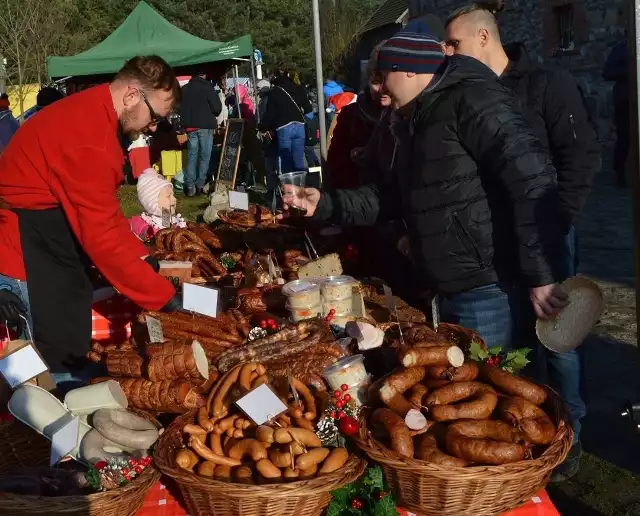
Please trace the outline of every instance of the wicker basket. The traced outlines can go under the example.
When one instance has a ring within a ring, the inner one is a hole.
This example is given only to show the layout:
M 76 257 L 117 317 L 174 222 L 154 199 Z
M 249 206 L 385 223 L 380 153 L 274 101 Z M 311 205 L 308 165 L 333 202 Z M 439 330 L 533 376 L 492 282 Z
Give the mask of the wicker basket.
M 572 445 L 573 431 L 567 423 L 567 413 L 557 393 L 551 392 L 546 412 L 551 413 L 558 426 L 558 431 L 552 442 L 539 458 L 498 466 L 481 466 L 462 468 L 448 468 L 419 460 L 403 458 L 372 438 L 363 422 L 357 444 L 371 459 L 379 463 L 383 469 L 386 481 L 399 498 L 398 504 L 416 513 L 450 516 L 479 516 L 500 514 L 527 501 L 541 488 L 545 486 L 553 469 L 565 459 Z
M 151 466 L 132 482 L 123 487 L 104 492 L 85 495 L 51 497 L 29 496 L 0 492 L 0 516 L 33 516 L 44 515 L 87 516 L 133 516 L 143 504 L 145 494 L 160 477 L 160 473 Z M 48 466 L 52 446 L 48 440 L 17 419 L 0 423 L 0 474 L 6 473 L 12 469 L 19 467 Z
M 195 410 L 176 419 L 164 433 L 155 449 L 154 462 L 161 472 L 175 480 L 185 501 L 190 516 L 222 516 L 249 515 L 272 516 L 317 516 L 321 514 L 332 499 L 330 492 L 356 480 L 364 471 L 366 462 L 354 456 L 339 470 L 333 473 L 309 480 L 289 483 L 257 486 L 228 483 L 204 478 L 175 466 L 174 461 L 177 450 L 183 447 L 182 427 L 188 422 L 192 422 L 195 416 Z

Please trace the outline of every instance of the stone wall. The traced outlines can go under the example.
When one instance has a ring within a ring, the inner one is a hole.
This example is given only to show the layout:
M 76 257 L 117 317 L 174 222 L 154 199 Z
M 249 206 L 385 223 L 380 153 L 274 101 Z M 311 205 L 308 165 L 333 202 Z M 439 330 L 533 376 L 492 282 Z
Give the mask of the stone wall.
M 613 137 L 611 89 L 613 85 L 602 80 L 602 69 L 611 46 L 623 37 L 627 6 L 626 0 L 506 0 L 506 8 L 499 16 L 502 38 L 505 43 L 516 41 L 524 42 L 531 58 L 544 67 L 567 69 L 573 73 L 584 93 L 592 116 L 597 120 L 599 136 L 604 141 Z M 573 8 L 573 28 L 575 44 L 571 50 L 558 50 L 557 20 L 553 13 L 553 7 L 571 3 Z M 426 12 L 435 12 L 444 20 L 456 9 L 469 3 L 463 0 L 409 0 L 410 16 L 414 17 Z

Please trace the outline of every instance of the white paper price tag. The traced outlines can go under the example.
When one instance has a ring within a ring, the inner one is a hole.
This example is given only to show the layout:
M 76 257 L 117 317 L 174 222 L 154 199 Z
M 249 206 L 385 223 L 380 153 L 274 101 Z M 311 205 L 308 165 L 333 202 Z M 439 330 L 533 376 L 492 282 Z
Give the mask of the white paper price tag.
M 51 440 L 51 449 L 50 466 L 54 466 L 78 445 L 79 429 L 79 417 L 74 417 L 69 422 L 53 433 Z
M 0 361 L 0 372 L 12 389 L 47 371 L 48 367 L 32 345 L 28 345 L 2 358 Z
M 218 289 L 196 285 L 188 283 L 183 283 L 183 309 L 187 311 L 191 311 L 212 317 L 216 317 L 218 312 L 218 305 L 219 293 Z
M 258 387 L 237 401 L 236 404 L 256 425 L 260 425 L 276 417 L 288 409 L 288 408 L 281 400 L 265 383 Z
M 160 343 L 164 342 L 164 338 L 162 326 L 162 323 L 158 320 L 149 316 L 145 316 L 146 323 L 149 335 L 150 343 Z
M 385 296 L 387 308 L 388 308 L 390 312 L 394 312 L 396 307 L 395 302 L 392 291 L 390 287 L 384 284 L 383 288 Z
M 229 191 L 229 204 L 231 209 L 237 209 L 247 211 L 249 210 L 249 198 L 246 192 L 233 191 Z

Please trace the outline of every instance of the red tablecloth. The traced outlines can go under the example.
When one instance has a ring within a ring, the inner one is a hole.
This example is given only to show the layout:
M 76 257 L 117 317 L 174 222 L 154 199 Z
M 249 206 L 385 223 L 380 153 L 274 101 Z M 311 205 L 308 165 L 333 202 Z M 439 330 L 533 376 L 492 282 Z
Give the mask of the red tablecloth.
M 135 516 L 189 516 L 173 495 L 179 496 L 174 489 L 169 489 L 160 481 L 153 486 L 147 493 L 143 506 Z M 543 489 L 528 503 L 518 508 L 503 514 L 503 516 L 561 516 L 554 506 L 544 489 Z M 398 509 L 399 516 L 415 516 L 414 514 L 403 509 Z
M 127 298 L 120 295 L 116 295 L 107 299 L 94 303 L 92 307 L 92 339 L 105 344 L 119 344 L 126 341 L 131 336 L 131 322 L 141 310 Z

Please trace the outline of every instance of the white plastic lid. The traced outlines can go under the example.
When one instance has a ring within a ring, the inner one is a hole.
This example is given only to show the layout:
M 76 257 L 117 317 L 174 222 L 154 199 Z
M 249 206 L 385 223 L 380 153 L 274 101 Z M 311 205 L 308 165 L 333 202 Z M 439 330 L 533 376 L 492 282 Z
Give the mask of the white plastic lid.
M 364 362 L 364 356 L 360 354 L 349 356 L 342 359 L 328 367 L 323 371 L 323 376 L 331 375 L 341 370 L 346 369 L 360 363 Z
M 309 281 L 301 280 L 295 280 L 290 282 L 289 282 L 282 287 L 282 292 L 285 296 L 289 297 L 297 295 L 303 293 L 307 293 L 315 291 L 319 291 L 319 286 L 316 284 Z
M 350 276 L 346 275 L 342 275 L 340 276 L 331 276 L 323 278 L 320 278 L 317 280 L 323 288 L 327 285 L 345 285 L 355 283 L 358 281 L 356 279 Z

